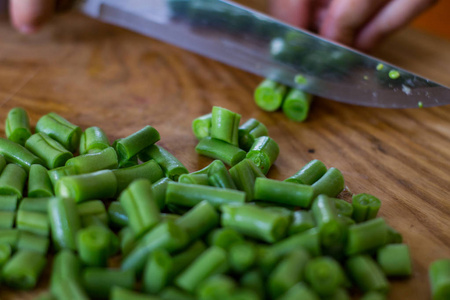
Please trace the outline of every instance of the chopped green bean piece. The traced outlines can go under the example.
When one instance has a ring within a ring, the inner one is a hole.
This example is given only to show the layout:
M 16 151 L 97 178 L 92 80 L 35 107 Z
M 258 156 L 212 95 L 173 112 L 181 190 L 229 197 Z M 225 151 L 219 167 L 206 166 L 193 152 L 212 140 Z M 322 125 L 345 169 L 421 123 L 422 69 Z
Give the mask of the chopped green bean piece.
M 31 131 L 29 119 L 27 112 L 23 108 L 15 107 L 9 111 L 6 119 L 5 126 L 5 133 L 8 139 L 23 146 L 28 138 L 31 136 Z
M 305 276 L 307 281 L 315 291 L 318 294 L 322 296 L 330 296 L 334 294 L 337 290 L 345 284 L 346 280 L 344 272 L 338 262 L 330 257 L 322 257 L 315 258 L 308 262 L 305 268 Z
M 166 199 L 165 201 L 167 187 L 169 182 L 173 181 L 165 176 L 152 184 L 152 188 L 153 196 L 155 199 L 157 203 L 160 210 L 161 210 L 165 207 Z
M 201 240 L 197 240 L 197 241 L 193 243 L 187 248 L 181 252 L 171 257 L 173 262 L 172 267 L 170 271 L 170 280 L 173 279 L 185 269 L 199 256 L 206 250 L 206 246 Z
M 9 229 L 13 228 L 15 217 L 16 219 L 16 213 L 12 211 L 0 211 L 0 229 Z
M 30 233 L 22 231 L 21 230 L 17 243 L 17 249 L 20 250 L 26 250 L 33 251 L 39 253 L 43 255 L 46 255 L 48 251 L 50 243 L 50 241 L 48 237 L 37 235 Z
M 85 289 L 88 295 L 96 299 L 100 298 L 102 299 L 106 299 L 109 297 L 110 293 L 114 287 L 120 287 L 128 289 L 133 289 L 136 280 L 134 272 L 130 271 L 124 271 L 117 269 L 110 269 L 102 268 L 88 267 L 83 270 L 82 277 L 82 285 Z
M 59 167 L 64 166 L 67 160 L 73 157 L 73 154 L 57 141 L 53 139 L 49 136 L 44 133 L 40 132 L 32 135 L 25 143 L 25 147 L 37 156 L 43 160 L 45 166 L 49 169 L 51 169 Z
M 124 227 L 119 232 L 120 246 L 121 252 L 124 256 L 124 257 L 128 255 L 129 252 L 133 249 L 136 244 L 137 240 L 132 229 L 129 227 Z
M 289 219 L 281 214 L 268 211 L 253 205 L 236 205 L 224 205 L 221 207 L 222 213 L 221 223 L 223 227 L 230 227 L 245 235 L 270 243 L 272 243 L 279 240 L 285 236 L 289 223 Z
M 386 276 L 412 276 L 412 264 L 408 245 L 402 244 L 390 244 L 378 249 L 377 252 L 377 261 Z
M 330 168 L 323 176 L 312 185 L 314 189 L 314 196 L 317 196 L 321 194 L 324 194 L 330 197 L 335 197 L 345 188 L 344 178 L 342 174 L 338 169 L 334 168 Z
M 310 107 L 312 100 L 312 95 L 305 92 L 301 90 L 295 89 L 290 89 L 290 90 L 284 100 L 282 105 L 282 109 L 285 115 L 290 119 L 297 122 L 302 122 L 306 120 L 308 116 Z
M 262 136 L 257 138 L 256 138 L 253 144 L 247 154 L 246 157 L 254 162 L 257 167 L 261 169 L 262 173 L 266 175 L 270 168 L 277 158 L 279 154 L 279 147 L 277 143 L 271 138 L 267 136 Z
M 2 272 L 2 280 L 6 285 L 15 289 L 29 290 L 35 287 L 44 268 L 46 263 L 46 257 L 40 254 L 32 251 L 20 250 L 14 254 L 8 262 L 3 267 Z
M 221 274 L 228 270 L 227 255 L 226 251 L 221 248 L 213 246 L 208 249 L 204 252 L 186 269 L 175 279 L 175 284 L 179 287 L 189 292 L 194 292 L 201 283 L 207 278 L 216 274 Z
M 128 215 L 126 213 L 119 201 L 114 201 L 112 202 L 111 202 L 108 208 L 108 214 L 109 220 L 111 224 L 113 227 L 122 228 L 128 225 L 129 221 Z
M 196 138 L 199 140 L 203 139 L 205 137 L 210 136 L 211 128 L 211 123 L 212 113 L 211 113 L 204 115 L 197 118 L 193 120 L 192 125 L 192 130 Z
M 48 175 L 52 184 L 53 187 L 55 187 L 57 181 L 62 178 L 66 176 L 77 175 L 77 173 L 74 166 L 64 166 L 62 167 L 56 168 L 48 171 Z
M 153 197 L 151 185 L 150 181 L 146 179 L 137 179 L 130 184 L 120 195 L 119 200 L 127 215 L 129 220 L 129 225 L 133 230 L 136 237 L 140 237 L 160 222 L 160 212 L 156 201 Z
M 159 300 L 159 298 L 154 296 L 147 295 L 136 292 L 129 289 L 126 289 L 122 287 L 116 286 L 117 287 L 113 287 L 109 298 L 111 300 Z
M 178 182 L 181 183 L 188 184 L 203 185 L 207 186 L 211 184 L 209 184 L 209 179 L 207 174 L 195 174 L 191 173 L 189 174 L 183 174 L 178 178 Z
M 62 299 L 68 299 L 62 296 L 67 295 L 67 291 L 70 291 L 71 286 L 63 288 L 62 284 L 65 282 L 72 282 L 77 284 L 81 284 L 81 263 L 78 256 L 69 250 L 65 249 L 58 252 L 54 258 L 50 280 L 50 290 L 57 298 Z M 65 288 L 70 288 L 66 291 Z
M 352 279 L 356 284 L 363 292 L 376 291 L 383 292 L 383 293 L 387 292 L 389 288 L 389 284 L 383 272 L 374 260 L 370 256 L 366 255 L 360 255 L 351 257 L 346 261 L 346 268 L 348 273 Z
M 17 195 L 0 195 L 0 211 L 9 211 L 13 212 L 15 211 L 17 207 L 18 199 Z
M 210 185 L 223 188 L 233 189 L 237 189 L 235 184 L 229 172 L 223 163 L 219 160 L 217 160 L 217 163 L 213 164 L 209 170 L 208 173 L 208 181 Z
M 28 172 L 32 164 L 44 164 L 44 162 L 38 157 L 32 153 L 27 149 L 19 144 L 13 142 L 7 139 L 0 137 L 0 153 L 4 158 L 8 162 L 17 164 L 24 168 Z
M 314 189 L 311 186 L 282 181 L 275 180 L 266 178 L 256 178 L 255 183 L 255 192 L 254 196 L 255 200 L 260 200 L 278 203 L 306 208 L 310 207 L 313 200 Z
M 230 246 L 229 251 L 229 261 L 231 270 L 236 273 L 241 274 L 247 271 L 256 263 L 257 257 L 257 252 L 256 247 L 252 243 L 246 242 L 236 243 Z
M 14 228 L 15 229 L 0 229 L 0 244 L 7 244 L 11 246 L 11 248 L 15 249 L 17 245 L 17 243 L 20 233 L 18 229 Z
M 310 288 L 304 283 L 303 282 L 299 282 L 292 287 L 278 299 L 281 300 L 300 300 L 298 299 L 307 300 L 320 300 L 319 296 Z
M 188 174 L 188 171 L 184 165 L 174 156 L 168 151 L 162 147 L 155 144 L 146 148 L 139 153 L 139 159 L 145 162 L 153 158 L 160 166 L 166 176 L 175 181 L 177 181 L 180 175 L 184 174 Z
M 228 251 L 230 247 L 236 243 L 240 243 L 244 241 L 242 234 L 235 230 L 231 228 L 218 228 L 211 232 L 208 236 L 208 244 L 211 246 L 217 246 L 222 248 Z
M 223 141 L 234 146 L 238 146 L 238 132 L 241 115 L 224 108 L 216 106 L 215 105 L 212 109 L 211 123 L 210 136 L 215 139 Z
M 335 292 L 334 294 L 323 297 L 323 300 L 351 300 L 350 296 L 348 292 L 345 288 L 338 288 Z
M 219 215 L 215 209 L 210 203 L 206 201 L 202 201 L 191 209 L 185 214 L 176 220 L 175 223 L 185 230 L 188 235 L 190 241 L 194 241 L 207 233 L 211 230 L 219 225 Z
M 432 262 L 429 266 L 429 277 L 431 288 L 431 294 L 433 300 L 442 300 L 449 299 L 450 295 L 450 259 L 440 259 Z
M 86 224 L 90 223 L 89 219 L 93 217 L 95 217 L 99 219 L 103 224 L 107 225 L 108 223 L 108 215 L 107 215 L 105 206 L 103 202 L 99 200 L 92 200 L 94 201 L 89 201 L 81 203 L 76 204 L 78 214 L 79 214 L 82 226 L 84 227 L 89 226 Z
M 362 193 L 363 194 L 353 195 L 352 200 L 353 211 L 352 218 L 358 223 L 368 220 L 374 219 L 376 217 L 379 210 L 381 206 L 381 201 L 373 195 Z
M 327 171 L 327 169 L 323 162 L 316 160 L 312 160 L 300 169 L 297 173 L 290 177 L 284 181 L 297 183 L 301 184 L 312 185 L 324 175 Z
M 245 193 L 236 190 L 219 188 L 215 187 L 195 185 L 185 184 L 173 182 L 169 182 L 167 187 L 166 198 L 166 203 L 180 205 L 186 207 L 192 207 L 204 200 L 208 201 L 212 205 L 217 209 L 223 204 L 232 203 L 245 203 Z
M 196 293 L 199 299 L 202 300 L 230 299 L 234 299 L 234 292 L 236 288 L 236 284 L 233 279 L 225 275 L 220 274 L 208 278 L 203 281 L 199 286 Z
M 261 82 L 255 90 L 254 96 L 256 105 L 260 108 L 266 111 L 274 111 L 280 108 L 281 106 L 287 90 L 287 87 L 274 81 L 266 78 L 263 82 Z
M 169 284 L 170 279 L 171 271 L 173 267 L 173 263 L 172 259 L 167 251 L 161 249 L 157 249 L 150 254 L 145 266 L 144 270 L 143 281 L 143 289 L 146 293 L 151 294 L 155 294 L 161 291 L 165 287 Z
M 246 201 L 250 201 L 254 199 L 254 192 L 255 182 L 258 177 L 265 178 L 265 176 L 259 168 L 255 164 L 252 160 L 244 159 L 229 170 L 231 176 L 233 180 L 236 185 L 238 190 L 244 191 L 246 194 Z
M 54 195 L 53 191 L 53 187 L 46 168 L 39 164 L 35 164 L 30 167 L 28 182 L 28 192 L 27 197 L 51 197 Z
M 239 139 L 239 147 L 245 151 L 249 150 L 253 144 L 255 139 L 262 136 L 268 136 L 268 130 L 264 124 L 255 119 L 251 118 L 239 127 L 238 133 Z
M 151 126 L 147 125 L 147 126 L 123 139 L 119 140 L 117 143 L 117 149 L 120 161 L 124 161 L 128 160 L 132 157 L 137 154 L 144 149 L 152 145 L 160 140 L 160 134 L 156 129 Z
M 384 219 L 380 218 L 376 218 L 362 223 L 353 225 L 348 228 L 348 236 L 346 250 L 346 255 L 352 255 L 359 254 L 371 251 L 383 246 L 387 243 L 388 235 L 388 227 Z
M 240 286 L 247 289 L 254 291 L 260 298 L 264 298 L 265 288 L 265 284 L 262 272 L 259 269 L 255 268 L 244 274 L 240 277 Z
M 37 212 L 33 212 L 21 210 L 17 214 L 16 225 L 19 230 L 28 232 L 47 237 L 49 234 L 49 226 L 47 214 Z
M 0 270 L 1 270 L 3 266 L 10 258 L 12 253 L 12 246 L 6 243 L 0 243 Z
M 353 208 L 352 204 L 342 199 L 334 198 L 333 197 L 338 215 L 349 217 L 351 217 L 353 213 Z
M 92 173 L 69 176 L 64 177 L 57 181 L 55 188 L 55 194 L 60 197 L 71 198 L 77 203 L 88 200 L 111 198 L 116 194 L 118 184 L 114 173 L 110 170 L 103 170 Z
M 159 297 L 163 300 L 195 300 L 194 296 L 191 295 L 177 288 L 171 286 L 166 288 L 159 294 Z
M 403 238 L 401 234 L 393 228 L 392 227 L 388 225 L 388 231 L 387 244 L 394 244 L 401 243 L 403 242 Z
M 109 248 L 111 245 L 111 236 L 107 229 L 99 226 L 89 226 L 89 227 L 79 230 L 77 234 L 77 247 L 80 258 L 83 263 L 88 266 L 99 267 L 106 267 L 108 259 L 110 255 Z
M 82 134 L 80 140 L 79 151 L 80 155 L 86 154 L 92 150 L 102 150 L 110 146 L 108 138 L 105 133 L 101 128 L 97 127 L 88 127 Z
M 76 250 L 76 235 L 81 226 L 79 216 L 77 212 L 75 203 L 72 199 L 55 197 L 49 200 L 48 205 L 48 215 L 50 223 L 51 233 L 54 245 L 59 249 L 67 249 Z
M 318 228 L 313 228 L 300 233 L 296 234 L 278 242 L 269 248 L 280 256 L 284 255 L 297 248 L 302 247 L 308 251 L 312 257 L 315 257 L 321 255 L 320 239 L 319 232 Z
M 387 300 L 386 295 L 382 293 L 378 292 L 376 292 L 372 291 L 372 292 L 365 293 L 361 299 L 362 300 Z
M 0 195 L 16 195 L 20 199 L 22 199 L 22 195 L 24 188 L 27 176 L 26 171 L 21 167 L 15 164 L 7 164 L 0 175 Z
M 19 207 L 19 211 L 29 211 L 42 213 L 47 214 L 48 208 L 48 203 L 51 198 L 52 197 L 45 197 L 41 198 L 24 198 L 20 203 Z
M 118 168 L 118 159 L 116 151 L 111 147 L 106 148 L 98 151 L 99 152 L 88 153 L 74 157 L 66 161 L 66 166 L 73 166 L 75 169 L 77 174 L 81 174 L 90 173 L 102 170 L 109 169 L 113 169 Z
M 312 215 L 310 211 L 301 210 L 299 211 L 295 211 L 293 214 L 293 220 L 289 228 L 288 233 L 290 235 L 292 235 L 303 232 L 309 229 L 316 227 L 316 224 Z
M 229 166 L 233 166 L 245 158 L 246 154 L 243 150 L 234 145 L 228 143 L 211 137 L 206 137 L 200 140 L 195 149 L 198 154 L 206 156 L 214 159 L 218 159 L 222 161 Z

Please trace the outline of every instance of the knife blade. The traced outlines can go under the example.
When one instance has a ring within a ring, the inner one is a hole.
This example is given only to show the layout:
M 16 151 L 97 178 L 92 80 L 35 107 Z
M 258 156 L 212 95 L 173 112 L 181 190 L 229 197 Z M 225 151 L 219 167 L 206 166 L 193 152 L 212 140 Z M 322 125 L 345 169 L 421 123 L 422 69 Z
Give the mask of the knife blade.
M 92 17 L 177 46 L 246 71 L 325 98 L 358 105 L 387 108 L 427 107 L 450 104 L 450 89 L 444 86 L 383 61 L 355 50 L 327 40 L 309 32 L 290 26 L 263 14 L 225 0 L 83 0 L 78 5 L 79 10 Z

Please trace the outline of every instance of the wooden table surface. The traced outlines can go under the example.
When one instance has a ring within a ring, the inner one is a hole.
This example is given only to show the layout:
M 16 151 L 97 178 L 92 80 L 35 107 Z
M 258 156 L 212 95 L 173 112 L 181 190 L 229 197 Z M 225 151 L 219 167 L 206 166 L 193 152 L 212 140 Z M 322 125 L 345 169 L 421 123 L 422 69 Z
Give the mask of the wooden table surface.
M 268 177 L 283 179 L 295 173 L 299 168 L 312 159 L 320 159 L 329 167 L 337 167 L 344 174 L 347 187 L 354 193 L 366 192 L 378 196 L 383 202 L 380 215 L 386 218 L 387 222 L 403 234 L 405 242 L 411 247 L 414 269 L 412 278 L 405 280 L 393 280 L 389 299 L 429 299 L 429 284 L 427 278 L 427 269 L 430 262 L 439 258 L 450 258 L 450 106 L 432 108 L 395 110 L 353 106 L 324 99 L 317 99 L 312 108 L 308 121 L 300 124 L 289 121 L 280 113 L 267 113 L 258 109 L 253 102 L 252 93 L 261 78 L 160 42 L 74 14 L 59 18 L 42 32 L 34 36 L 26 37 L 17 34 L 5 24 L 0 24 L 0 135 L 4 137 L 4 121 L 9 110 L 17 106 L 24 107 L 29 113 L 33 127 L 41 115 L 53 111 L 82 127 L 101 126 L 112 140 L 126 136 L 148 124 L 158 129 L 162 137 L 160 143 L 182 161 L 191 172 L 203 167 L 211 160 L 196 155 L 194 148 L 197 142 L 191 131 L 191 122 L 195 117 L 209 112 L 213 105 L 222 106 L 241 114 L 243 120 L 254 117 L 268 126 L 269 133 L 280 145 L 280 155 Z M 375 53 L 379 57 L 450 86 L 450 42 L 409 28 L 394 36 Z M 32 299 L 36 292 L 16 292 L 0 290 L 1 299 Z M 45 280 L 40 285 L 39 290 L 45 289 Z

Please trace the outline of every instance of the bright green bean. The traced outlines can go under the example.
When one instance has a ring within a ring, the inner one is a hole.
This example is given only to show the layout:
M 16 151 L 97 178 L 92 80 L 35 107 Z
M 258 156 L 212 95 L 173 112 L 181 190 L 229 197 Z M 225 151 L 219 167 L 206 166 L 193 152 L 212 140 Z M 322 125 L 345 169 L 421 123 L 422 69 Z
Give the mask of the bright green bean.
M 0 176 L 0 195 L 16 195 L 20 199 L 22 199 L 22 195 L 24 188 L 27 176 L 26 171 L 21 167 L 15 164 L 7 164 Z
M 265 290 L 265 284 L 262 272 L 258 269 L 256 268 L 244 274 L 240 277 L 240 286 L 249 290 L 251 290 L 255 292 L 260 298 L 260 299 L 264 298 Z
M 338 215 L 349 217 L 351 217 L 353 213 L 353 208 L 352 204 L 342 199 L 334 198 L 333 197 Z
M 108 169 L 113 169 L 118 168 L 118 159 L 116 151 L 111 147 L 106 148 L 93 153 L 88 153 L 74 157 L 66 161 L 66 166 L 73 166 L 75 169 L 77 174 L 81 174 L 90 173 L 97 171 Z
M 300 300 L 298 299 L 307 300 L 320 300 L 319 296 L 310 288 L 304 283 L 303 282 L 299 282 L 292 287 L 278 299 L 281 300 Z
M 312 100 L 312 95 L 305 92 L 301 90 L 295 89 L 290 89 L 285 98 L 282 105 L 282 109 L 285 115 L 290 119 L 297 122 L 302 122 L 306 120 L 308 116 L 310 107 Z
M 3 266 L 10 258 L 12 253 L 12 246 L 6 243 L 0 243 L 0 270 L 1 270 Z
M 305 268 L 305 277 L 307 281 L 315 291 L 318 294 L 322 296 L 329 296 L 333 295 L 336 291 L 346 283 L 346 279 L 345 274 L 340 265 L 338 261 L 334 260 L 333 258 L 324 256 L 312 259 L 307 264 Z
M 160 212 L 156 201 L 153 197 L 150 180 L 144 179 L 137 179 L 130 184 L 120 195 L 119 200 L 129 219 L 129 225 L 133 230 L 136 237 L 140 237 L 160 222 Z
M 25 147 L 37 156 L 43 160 L 45 166 L 49 169 L 51 169 L 59 167 L 64 166 L 67 160 L 73 157 L 73 154 L 56 141 L 49 136 L 44 133 L 36 133 L 31 136 L 25 143 Z
M 37 212 L 33 212 L 21 210 L 17 214 L 16 225 L 18 229 L 38 235 L 48 237 L 49 233 L 49 226 L 47 214 Z
M 103 224 L 107 225 L 108 223 L 108 217 L 105 206 L 103 202 L 99 200 L 92 200 L 94 201 L 89 201 L 81 203 L 78 203 L 76 206 L 79 217 L 80 215 L 80 220 L 83 227 L 89 226 L 86 224 L 89 223 L 89 219 L 93 217 L 95 217 L 99 219 Z
M 0 195 L 0 211 L 12 211 L 12 212 L 16 210 L 18 202 L 18 198 L 17 195 Z
M 121 267 L 124 270 L 133 270 L 137 272 L 141 271 L 144 267 L 146 259 L 151 252 L 157 249 L 164 249 L 171 253 L 175 251 L 180 250 L 185 247 L 188 241 L 187 233 L 179 226 L 172 221 L 169 220 L 159 224 L 140 239 L 134 248 L 123 261 Z
M 362 223 L 353 225 L 348 228 L 348 236 L 346 250 L 346 255 L 352 255 L 359 254 L 371 251 L 383 246 L 387 243 L 388 235 L 388 227 L 384 219 L 380 218 L 376 218 Z
M 401 234 L 393 228 L 392 227 L 388 225 L 388 231 L 387 244 L 403 243 L 403 238 Z
M 102 268 L 88 267 L 83 270 L 82 275 L 82 285 L 89 296 L 95 299 L 108 299 L 111 292 L 114 287 L 120 287 L 128 289 L 133 289 L 136 280 L 134 272 L 130 271 L 124 271 L 117 269 L 110 269 Z
M 241 274 L 247 271 L 256 263 L 257 257 L 257 251 L 255 246 L 251 243 L 247 242 L 241 243 L 235 243 L 229 247 L 229 261 L 231 270 L 236 273 Z
M 89 227 L 79 230 L 77 234 L 77 249 L 81 260 L 84 264 L 88 266 L 99 267 L 106 267 L 108 259 L 110 255 L 109 248 L 111 245 L 111 236 L 109 232 L 105 228 L 98 226 L 89 226 Z
M 360 255 L 351 257 L 346 261 L 346 268 L 348 273 L 352 279 L 356 284 L 363 292 L 376 291 L 383 292 L 383 293 L 387 292 L 389 288 L 389 284 L 383 272 L 374 260 L 370 256 L 366 255 Z
M 29 211 L 42 213 L 47 214 L 48 208 L 48 203 L 51 198 L 49 197 L 46 197 L 42 198 L 24 198 L 20 203 L 19 207 L 19 211 Z
M 165 202 L 167 186 L 169 182 L 173 181 L 165 176 L 152 184 L 152 188 L 153 196 L 155 199 L 157 203 L 160 210 L 162 210 L 165 206 L 166 200 Z
M 232 228 L 245 235 L 270 243 L 272 243 L 279 240 L 285 236 L 289 223 L 288 218 L 280 214 L 265 210 L 254 205 L 223 205 L 221 208 L 222 212 L 221 223 L 222 226 Z
M 238 145 L 238 131 L 241 115 L 238 114 L 224 108 L 216 106 L 215 105 L 212 109 L 211 125 L 210 134 L 211 138 L 217 139 L 233 145 L 237 147 Z
M 195 300 L 195 298 L 191 295 L 174 287 L 166 287 L 159 295 L 159 297 L 163 300 Z
M 108 214 L 110 222 L 113 227 L 122 228 L 128 225 L 129 220 L 128 216 L 119 201 L 114 201 L 112 202 L 111 202 L 108 208 Z
M 222 161 L 218 160 L 217 159 L 217 163 L 211 164 L 211 167 L 209 168 L 207 177 L 208 179 L 208 183 L 213 186 L 224 188 L 233 189 L 237 189 L 235 184 L 229 172 Z
M 199 140 L 203 139 L 205 137 L 210 136 L 211 128 L 211 121 L 212 113 L 211 113 L 204 115 L 197 118 L 193 120 L 192 125 L 192 130 L 196 138 Z
M 205 300 L 228 299 L 237 299 L 233 296 L 236 289 L 236 284 L 234 280 L 228 276 L 221 274 L 217 275 L 213 276 L 206 279 L 201 283 L 197 289 L 196 294 L 199 300 Z
M 207 239 L 210 246 L 217 246 L 222 248 L 228 251 L 230 247 L 236 243 L 240 243 L 244 241 L 242 234 L 235 230 L 231 228 L 219 228 L 214 230 L 209 234 Z
M 381 206 L 381 201 L 374 196 L 369 194 L 363 193 L 364 194 L 352 195 L 352 201 L 353 211 L 352 218 L 358 223 L 368 220 L 374 219 L 376 217 L 379 210 Z
M 27 197 L 53 197 L 53 187 L 46 168 L 39 164 L 35 164 L 30 167 L 28 182 L 28 192 Z
M 221 140 L 215 139 L 211 137 L 206 137 L 200 140 L 195 149 L 198 154 L 206 156 L 214 159 L 218 159 L 222 161 L 229 166 L 233 166 L 245 158 L 246 154 L 243 150 L 236 146 L 228 143 Z
M 314 189 L 314 196 L 317 196 L 321 194 L 324 194 L 330 197 L 335 197 L 345 188 L 344 178 L 342 174 L 338 169 L 334 168 L 330 168 L 323 176 L 312 185 Z
M 59 294 L 58 299 L 62 299 L 81 300 L 89 300 L 89 299 L 85 292 L 80 283 L 70 280 L 63 280 L 60 284 L 60 289 L 58 292 Z
M 279 154 L 279 147 L 277 143 L 271 138 L 267 136 L 262 136 L 257 138 L 256 138 L 253 144 L 247 154 L 246 157 L 254 162 L 257 167 L 260 168 L 263 174 L 267 174 L 270 168 L 277 158 Z
M 310 211 L 302 210 L 298 211 L 293 212 L 293 220 L 288 230 L 288 235 L 292 235 L 303 232 L 309 229 L 316 227 L 316 224 L 312 215 Z
M 146 293 L 151 294 L 155 294 L 161 291 L 165 287 L 169 284 L 170 278 L 171 269 L 173 268 L 173 263 L 172 259 L 167 251 L 161 249 L 157 249 L 150 254 L 145 266 L 144 270 L 143 281 L 143 289 Z
M 206 250 L 206 246 L 201 240 L 197 240 L 197 241 L 193 243 L 187 248 L 180 253 L 177 254 L 172 257 L 172 267 L 170 273 L 170 280 L 173 279 L 185 269 L 199 256 Z
M 291 288 L 298 282 L 303 281 L 303 274 L 310 258 L 309 253 L 305 250 L 300 248 L 289 253 L 276 267 L 270 275 L 268 281 L 269 291 L 272 298 L 276 299 L 280 296 L 286 292 Z
M 117 180 L 117 196 L 132 182 L 137 179 L 141 179 L 141 178 L 150 180 L 151 184 L 159 180 L 165 176 L 161 168 L 155 160 L 150 160 L 146 162 L 135 166 L 126 168 L 116 169 L 112 171 L 115 176 Z
M 57 168 L 48 171 L 48 175 L 52 184 L 53 187 L 55 187 L 57 181 L 62 178 L 66 176 L 77 175 L 77 173 L 75 167 L 71 166 L 65 166 Z
M 153 296 L 143 294 L 121 287 L 117 286 L 112 288 L 111 293 L 109 299 L 112 300 L 159 300 L 160 298 Z
M 255 90 L 254 96 L 256 105 L 263 110 L 268 111 L 275 111 L 281 107 L 284 98 L 287 90 L 287 87 L 274 81 L 269 79 L 265 79 L 265 80 L 261 82 Z
M 312 257 L 315 257 L 321 255 L 320 239 L 319 230 L 316 228 L 312 228 L 301 233 L 293 235 L 285 239 L 278 242 L 269 248 L 279 255 L 283 255 L 288 253 L 293 250 L 299 247 L 302 247 L 308 251 Z
M 225 272 L 228 268 L 227 257 L 227 253 L 221 248 L 212 246 L 204 252 L 186 269 L 175 279 L 175 284 L 179 287 L 189 292 L 194 292 L 201 283 L 207 278 L 216 274 L 220 274 Z
M 66 249 L 65 249 L 58 252 L 54 258 L 50 280 L 50 289 L 52 293 L 60 299 L 65 299 L 63 297 L 64 291 L 61 283 L 69 281 L 79 284 L 81 283 L 81 263 L 78 256 L 71 251 Z
M 117 187 L 118 184 L 114 173 L 110 170 L 103 170 L 92 173 L 77 175 L 63 177 L 57 181 L 55 188 L 55 194 L 60 197 L 70 198 L 77 203 L 88 200 L 111 198 L 116 195 Z
M 255 119 L 251 118 L 239 127 L 238 133 L 239 139 L 239 147 L 245 151 L 249 150 L 253 144 L 255 139 L 262 136 L 268 136 L 268 130 L 264 124 Z
M 28 172 L 32 164 L 44 164 L 44 162 L 38 157 L 32 153 L 27 149 L 19 144 L 13 142 L 8 140 L 9 139 L 0 138 L 0 154 L 5 157 L 3 158 L 8 162 L 17 164 L 24 168 Z
M 442 300 L 449 299 L 450 295 L 450 259 L 440 259 L 432 262 L 429 266 L 429 277 L 431 288 L 431 295 L 433 300 Z
M 312 185 L 324 175 L 328 171 L 324 163 L 318 160 L 312 160 L 300 169 L 297 173 L 290 177 L 284 181 L 297 183 L 301 184 Z
M 233 180 L 236 185 L 238 190 L 244 191 L 246 194 L 246 202 L 254 200 L 254 192 L 255 182 L 258 177 L 265 178 L 265 176 L 259 168 L 255 165 L 253 161 L 248 159 L 245 159 L 228 170 Z
M 74 152 L 78 148 L 82 132 L 81 128 L 67 121 L 67 120 L 55 113 L 50 113 L 40 118 L 36 125 L 36 132 L 41 132 L 46 134 L 53 139 L 57 141 L 62 145 L 69 151 Z
M 266 178 L 256 178 L 254 190 L 255 192 L 254 196 L 255 200 L 260 200 L 278 203 L 306 208 L 310 207 L 313 200 L 314 189 L 311 186 L 282 181 L 275 180 Z
M 14 221 L 16 217 L 16 213 L 13 211 L 0 211 L 0 229 L 9 229 L 13 228 L 14 224 Z
M 173 182 L 169 182 L 167 187 L 166 198 L 166 203 L 179 205 L 187 207 L 192 207 L 204 200 L 208 201 L 212 205 L 217 209 L 223 204 L 232 203 L 245 203 L 245 193 L 236 190 L 219 188 L 215 187 L 195 185 L 185 184 Z
M 130 227 L 125 227 L 119 231 L 120 247 L 121 251 L 124 256 L 127 256 L 129 252 L 133 249 L 137 241 L 133 231 Z
M 178 182 L 180 183 L 189 184 L 202 185 L 206 185 L 206 186 L 210 185 L 208 175 L 206 174 L 196 174 L 190 173 L 188 174 L 183 174 L 178 178 Z
M 55 197 L 49 200 L 48 205 L 48 214 L 53 242 L 57 249 L 67 249 L 76 250 L 76 235 L 81 226 L 79 216 L 77 212 L 75 203 L 72 199 Z
M 5 126 L 5 133 L 8 139 L 23 146 L 28 138 L 31 136 L 31 131 L 29 119 L 27 112 L 23 108 L 15 107 L 9 111 L 6 119 Z
M 384 273 L 388 276 L 412 276 L 412 265 L 409 248 L 406 244 L 390 244 L 378 249 L 377 252 L 377 261 Z
M 46 257 L 38 253 L 31 251 L 22 250 L 15 253 L 9 261 L 3 266 L 2 273 L 2 281 L 8 286 L 17 289 L 29 290 L 35 287 L 44 268 L 46 263 Z
M 148 125 L 143 128 L 127 137 L 122 139 L 117 142 L 117 149 L 119 156 L 119 161 L 130 160 L 130 158 L 142 151 L 144 149 L 152 145 L 160 140 L 160 134 L 156 129 Z
M 174 156 L 168 151 L 162 147 L 155 144 L 146 148 L 139 153 L 139 159 L 144 162 L 153 159 L 158 163 L 166 176 L 175 181 L 177 181 L 180 175 L 189 173 L 185 166 Z
M 18 229 L 14 228 L 15 229 L 0 229 L 0 244 L 7 244 L 11 246 L 11 248 L 15 249 L 16 248 L 18 239 L 20 235 L 20 233 Z
M 26 250 L 33 251 L 39 253 L 43 255 L 46 255 L 48 251 L 50 245 L 50 241 L 48 237 L 37 235 L 30 233 L 22 231 L 21 230 L 17 243 L 17 249 L 20 250 Z
M 181 227 L 188 235 L 190 241 L 193 241 L 201 237 L 207 233 L 211 230 L 219 225 L 219 215 L 214 207 L 210 203 L 206 201 L 202 201 L 191 209 L 185 214 L 176 220 L 175 223 Z
M 98 127 L 88 127 L 82 134 L 80 140 L 79 151 L 80 155 L 85 154 L 92 150 L 102 150 L 110 146 L 108 138 L 104 131 Z

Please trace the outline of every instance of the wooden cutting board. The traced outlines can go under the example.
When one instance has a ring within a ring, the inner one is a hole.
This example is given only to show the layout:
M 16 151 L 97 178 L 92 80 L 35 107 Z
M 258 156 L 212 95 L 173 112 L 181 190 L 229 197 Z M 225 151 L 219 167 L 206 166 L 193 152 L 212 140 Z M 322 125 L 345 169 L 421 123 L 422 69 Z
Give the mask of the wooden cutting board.
M 157 128 L 162 137 L 160 143 L 182 161 L 190 171 L 195 171 L 209 163 L 210 159 L 198 156 L 193 149 L 197 142 L 191 131 L 191 121 L 196 117 L 211 111 L 213 105 L 222 106 L 241 114 L 243 119 L 256 118 L 266 124 L 270 134 L 280 145 L 280 155 L 268 176 L 277 179 L 283 179 L 293 174 L 311 159 L 320 159 L 329 167 L 337 167 L 344 174 L 347 187 L 354 193 L 366 192 L 378 196 L 383 202 L 380 214 L 404 236 L 404 241 L 411 247 L 414 269 L 412 278 L 404 280 L 393 280 L 389 299 L 429 299 L 428 266 L 434 259 L 450 257 L 450 106 L 422 109 L 393 110 L 354 106 L 321 99 L 315 101 L 308 120 L 302 124 L 289 121 L 280 112 L 268 113 L 259 110 L 253 102 L 252 93 L 261 78 L 145 37 L 73 14 L 58 19 L 38 35 L 27 37 L 18 35 L 4 23 L 0 25 L 0 135 L 4 137 L 4 121 L 9 110 L 17 106 L 24 107 L 29 113 L 33 127 L 42 115 L 53 111 L 82 127 L 101 126 L 112 140 L 126 136 L 148 124 Z M 406 30 L 393 37 L 375 54 L 381 58 L 450 86 L 450 42 L 413 30 Z M 15 292 L 1 288 L 1 299 L 31 299 L 47 286 L 44 278 L 36 292 Z

